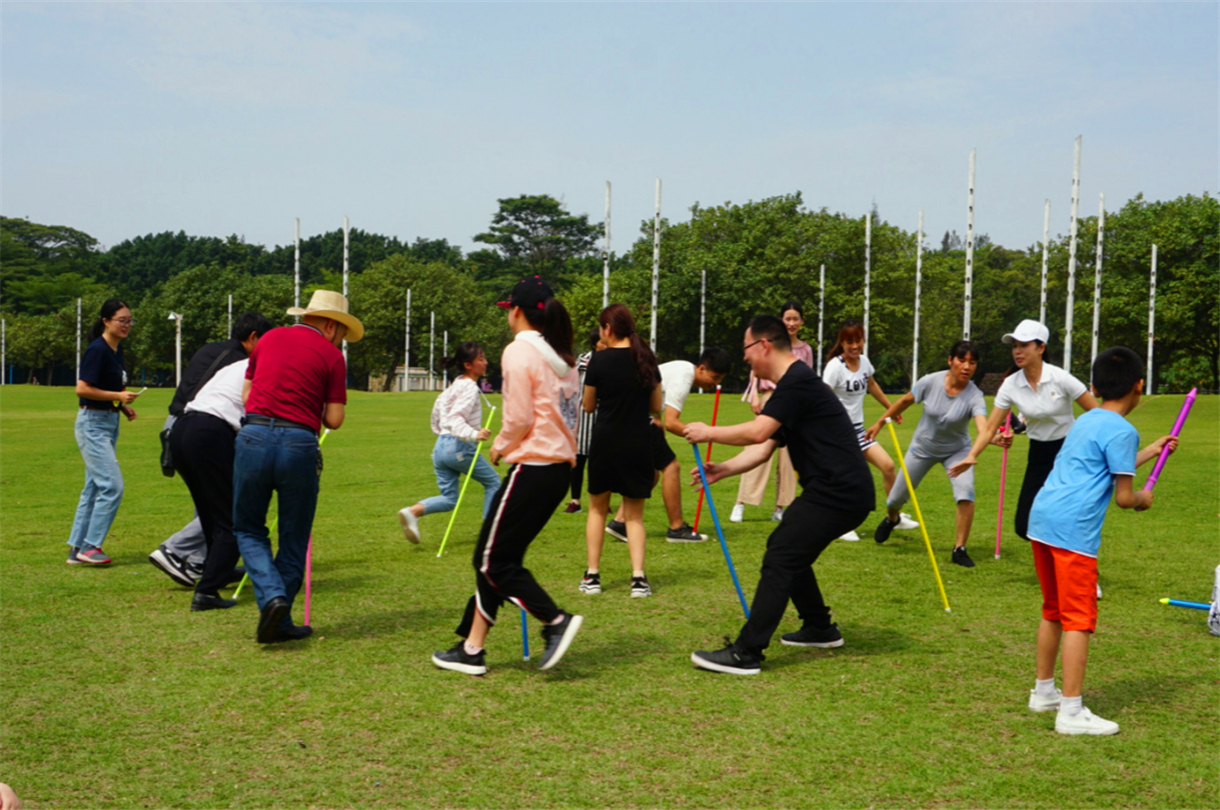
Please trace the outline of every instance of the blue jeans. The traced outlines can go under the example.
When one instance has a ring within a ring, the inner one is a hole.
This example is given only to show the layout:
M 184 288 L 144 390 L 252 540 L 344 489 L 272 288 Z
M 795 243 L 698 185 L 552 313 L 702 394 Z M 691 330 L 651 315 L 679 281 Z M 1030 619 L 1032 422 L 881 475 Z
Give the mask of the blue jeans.
M 305 559 L 319 491 L 318 440 L 311 432 L 300 429 L 246 424 L 236 437 L 234 467 L 233 530 L 253 586 L 260 611 L 273 598 L 282 597 L 292 604 L 303 580 Z M 273 490 L 278 494 L 278 549 L 273 559 L 266 517 Z M 291 614 L 285 616 L 283 628 L 291 627 Z
M 468 472 L 477 447 L 476 443 L 463 441 L 451 435 L 441 435 L 437 440 L 432 456 L 436 478 L 442 494 L 421 501 L 425 515 L 435 513 L 452 511 L 455 507 L 459 494 L 460 477 Z M 480 455 L 474 466 L 472 476 L 484 489 L 483 518 L 487 515 L 494 497 L 500 486 L 500 478 L 490 463 Z
M 86 473 L 85 484 L 82 490 L 68 544 L 82 550 L 92 547 L 100 548 L 109 531 L 121 502 L 124 490 L 124 481 L 117 461 L 116 447 L 119 430 L 119 412 L 82 409 L 78 411 L 75 426 L 75 437 L 85 463 Z

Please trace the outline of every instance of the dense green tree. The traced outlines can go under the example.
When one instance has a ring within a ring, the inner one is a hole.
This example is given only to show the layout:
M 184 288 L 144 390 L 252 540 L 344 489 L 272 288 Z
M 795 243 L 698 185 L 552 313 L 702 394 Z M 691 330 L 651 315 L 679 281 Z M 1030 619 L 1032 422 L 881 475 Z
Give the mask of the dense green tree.
M 559 200 L 547 195 L 522 195 L 515 198 L 499 199 L 499 208 L 488 231 L 475 236 L 474 241 L 492 245 L 504 262 L 498 265 L 484 260 L 479 261 L 480 281 L 523 274 L 536 274 L 561 284 L 568 280 L 570 260 L 593 255 L 603 231 L 602 224 L 590 224 L 587 215 L 572 215 Z
M 94 279 L 98 258 L 97 241 L 87 233 L 65 226 L 48 226 L 16 218 L 0 217 L 0 296 L 7 311 L 17 313 L 50 314 L 68 302 L 96 291 L 98 286 Z

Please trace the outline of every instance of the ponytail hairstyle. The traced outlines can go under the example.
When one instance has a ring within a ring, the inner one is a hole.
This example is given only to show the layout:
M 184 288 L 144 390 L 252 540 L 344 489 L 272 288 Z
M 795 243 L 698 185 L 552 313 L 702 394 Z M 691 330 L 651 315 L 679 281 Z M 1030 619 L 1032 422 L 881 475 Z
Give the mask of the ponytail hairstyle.
M 860 321 L 856 319 L 847 319 L 841 326 L 837 336 L 836 341 L 830 350 L 826 358 L 827 362 L 839 356 L 843 353 L 843 342 L 850 340 L 858 340 L 863 341 L 865 337 L 864 329 Z
M 1010 376 L 1020 371 L 1020 368 L 1014 361 L 1004 373 L 1002 379 L 1006 379 Z M 1043 346 L 1046 344 L 1041 340 L 1035 339 L 1031 342 L 1039 346 Z
M 455 369 L 459 375 L 465 375 L 468 370 L 465 366 L 476 361 L 482 348 L 477 342 L 467 341 L 458 344 L 452 357 L 442 358 L 441 363 L 442 368 L 449 369 Z
M 956 359 L 963 360 L 971 356 L 977 364 L 981 358 L 978 349 L 971 341 L 962 339 L 956 342 L 952 345 L 948 353 L 947 357 L 951 359 Z
M 103 335 L 105 329 L 105 325 L 104 321 L 112 319 L 118 311 L 124 308 L 130 309 L 128 305 L 123 301 L 117 298 L 110 298 L 105 301 L 101 308 L 99 317 L 92 325 L 87 335 L 87 339 L 90 343 Z
M 605 308 L 599 316 L 598 321 L 604 327 L 608 327 L 616 338 L 629 340 L 632 358 L 636 366 L 637 376 L 642 387 L 650 390 L 656 385 L 659 373 L 657 362 L 652 350 L 645 344 L 636 331 L 635 322 L 630 309 L 623 304 L 615 303 Z
M 569 313 L 561 302 L 556 297 L 548 297 L 543 308 L 524 307 L 520 308 L 528 323 L 539 331 L 550 346 L 568 366 L 575 366 L 576 362 L 573 352 L 573 330 Z

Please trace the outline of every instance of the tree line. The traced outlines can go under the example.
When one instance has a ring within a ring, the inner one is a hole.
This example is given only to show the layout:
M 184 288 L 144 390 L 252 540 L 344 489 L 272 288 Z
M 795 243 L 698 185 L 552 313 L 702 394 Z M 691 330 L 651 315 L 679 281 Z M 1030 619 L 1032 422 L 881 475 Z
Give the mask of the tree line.
M 103 251 L 94 238 L 79 230 L 4 217 L 0 219 L 0 313 L 6 320 L 8 362 L 48 381 L 56 366 L 71 368 L 75 358 L 75 299 L 82 298 L 82 326 L 87 329 L 105 297 L 118 296 L 131 304 L 137 324 L 124 350 L 134 378 L 172 383 L 175 329 L 167 313 L 183 312 L 183 354 L 226 335 L 228 295 L 233 295 L 233 312 L 260 310 L 279 325 L 293 321 L 283 311 L 292 304 L 294 247 L 251 245 L 239 237 L 201 237 L 169 232 L 135 237 Z M 602 306 L 602 224 L 569 212 L 561 202 L 545 194 L 502 199 L 487 231 L 473 236 L 484 247 L 467 253 L 444 239 L 416 238 L 413 243 L 356 229 L 350 230 L 349 285 L 352 310 L 366 325 L 366 338 L 349 349 L 353 384 L 390 372 L 403 361 L 407 289 L 412 290 L 411 365 L 427 367 L 429 313 L 436 313 L 436 359 L 446 329 L 451 341 L 478 340 L 495 360 L 509 337 L 501 312 L 492 305 L 522 276 L 538 274 L 549 279 L 571 311 L 580 349 Z M 807 207 L 799 192 L 756 201 L 692 207 L 684 221 L 662 220 L 657 345 L 661 360 L 693 356 L 699 349 L 701 272 L 707 271 L 706 343 L 734 350 L 748 318 L 792 298 L 805 303 L 805 339 L 816 345 L 820 266 L 825 265 L 825 350 L 842 320 L 862 317 L 865 246 L 864 218 Z M 1155 390 L 1220 389 L 1220 203 L 1207 194 L 1155 202 L 1137 196 L 1105 218 L 1100 343 L 1146 351 L 1150 246 L 1158 245 Z M 895 391 L 910 384 L 914 330 L 916 234 L 893 225 L 874 210 L 871 231 L 871 302 L 869 352 L 882 386 Z M 972 337 L 983 349 L 982 372 L 1004 371 L 1010 359 L 999 338 L 1024 317 L 1038 317 L 1042 245 L 1006 249 L 980 234 L 974 250 Z M 919 334 L 920 374 L 939 368 L 949 345 L 961 335 L 965 253 L 957 234 L 924 240 Z M 645 220 L 631 249 L 611 255 L 610 298 L 631 306 L 642 333 L 650 328 L 653 223 Z M 1072 372 L 1087 380 L 1091 334 L 1097 217 L 1079 221 Z M 302 302 L 317 288 L 342 289 L 343 233 L 338 229 L 301 240 Z M 1047 324 L 1052 332 L 1051 361 L 1062 360 L 1067 288 L 1068 237 L 1059 235 L 1050 244 Z M 747 370 L 738 363 L 727 385 L 741 386 Z

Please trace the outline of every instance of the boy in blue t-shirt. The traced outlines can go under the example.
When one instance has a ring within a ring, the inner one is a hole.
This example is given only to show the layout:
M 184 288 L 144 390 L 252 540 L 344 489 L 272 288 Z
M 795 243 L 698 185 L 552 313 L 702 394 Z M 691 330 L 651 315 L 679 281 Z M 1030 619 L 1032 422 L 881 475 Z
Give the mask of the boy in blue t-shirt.
M 1177 438 L 1167 435 L 1139 451 L 1137 431 L 1124 417 L 1139 404 L 1143 386 L 1143 363 L 1133 350 L 1116 346 L 1099 353 L 1093 365 L 1093 392 L 1103 403 L 1077 419 L 1055 461 L 1053 471 L 1035 500 L 1030 514 L 1029 537 L 1043 597 L 1042 618 L 1037 637 L 1035 689 L 1030 692 L 1029 709 L 1040 712 L 1058 709 L 1055 728 L 1061 734 L 1113 735 L 1119 732 L 1118 724 L 1093 715 L 1081 702 L 1090 634 L 1095 631 L 1097 611 L 1097 557 L 1103 520 L 1112 492 L 1119 507 L 1144 511 L 1152 505 L 1153 492 L 1133 489 L 1135 468 L 1158 456 L 1166 445 L 1176 450 Z M 1062 641 L 1062 693 L 1054 686 L 1054 669 Z

